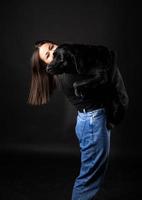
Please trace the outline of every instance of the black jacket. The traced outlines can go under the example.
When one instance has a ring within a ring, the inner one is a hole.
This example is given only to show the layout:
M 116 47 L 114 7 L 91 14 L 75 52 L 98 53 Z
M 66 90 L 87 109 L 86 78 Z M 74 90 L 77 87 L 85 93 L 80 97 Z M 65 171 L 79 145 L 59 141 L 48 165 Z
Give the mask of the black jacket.
M 54 58 L 52 62 L 47 66 L 46 71 L 51 74 L 71 73 L 86 74 L 86 79 L 79 81 L 75 81 L 73 85 L 75 94 L 77 96 L 85 97 L 88 91 L 92 89 L 93 90 L 98 89 L 103 91 L 107 91 L 107 95 L 104 95 L 104 102 L 106 110 L 107 118 L 107 125 L 109 129 L 120 123 L 124 117 L 126 111 L 128 107 L 129 100 L 127 92 L 119 69 L 117 65 L 116 58 L 116 51 L 110 50 L 106 47 L 102 45 L 96 45 L 74 44 L 63 44 L 58 46 L 54 53 Z

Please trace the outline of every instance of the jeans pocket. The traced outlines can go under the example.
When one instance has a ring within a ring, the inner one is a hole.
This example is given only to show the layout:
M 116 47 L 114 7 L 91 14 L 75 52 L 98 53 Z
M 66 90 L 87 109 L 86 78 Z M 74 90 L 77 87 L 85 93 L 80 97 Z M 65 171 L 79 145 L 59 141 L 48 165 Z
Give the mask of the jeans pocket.
M 85 126 L 86 122 L 86 120 L 83 120 L 79 118 L 77 118 L 77 120 L 75 128 L 76 135 L 79 140 L 80 142 L 81 140 Z
M 101 110 L 96 111 L 96 113 L 92 113 L 92 115 L 90 117 L 90 125 L 94 125 L 98 123 L 99 121 L 104 120 L 105 116 L 105 112 L 104 109 L 99 109 Z

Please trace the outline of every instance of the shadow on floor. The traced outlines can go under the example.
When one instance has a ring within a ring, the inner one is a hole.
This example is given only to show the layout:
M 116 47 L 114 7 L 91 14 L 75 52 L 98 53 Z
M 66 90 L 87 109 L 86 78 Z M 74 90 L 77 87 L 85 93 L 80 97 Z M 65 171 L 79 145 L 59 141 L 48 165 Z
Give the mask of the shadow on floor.
M 77 176 L 79 172 L 80 160 L 78 156 L 77 157 L 69 155 L 48 154 L 8 153 L 1 153 L 0 168 L 0 200 L 70 200 L 73 185 L 75 177 Z M 142 164 L 138 158 L 117 158 L 113 159 L 110 157 L 109 165 L 102 188 L 97 195 L 97 200 L 131 200 L 142 199 L 141 188 L 141 180 L 142 176 L 140 174 L 142 168 Z

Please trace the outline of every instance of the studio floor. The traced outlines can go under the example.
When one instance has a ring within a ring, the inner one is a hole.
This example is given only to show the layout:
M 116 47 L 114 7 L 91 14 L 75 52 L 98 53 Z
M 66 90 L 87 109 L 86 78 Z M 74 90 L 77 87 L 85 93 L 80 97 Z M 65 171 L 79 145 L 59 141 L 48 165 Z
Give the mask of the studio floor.
M 78 175 L 80 163 L 78 156 L 67 155 L 49 154 L 44 154 L 19 153 L 12 153 L 6 152 L 8 153 L 1 153 L 0 168 L 0 200 L 70 200 L 73 185 L 75 177 Z M 141 182 L 142 178 L 141 174 L 142 164 L 138 158 L 121 158 L 110 158 L 109 164 L 108 168 L 103 185 L 96 197 L 96 200 L 138 200 L 142 199 L 142 195 Z

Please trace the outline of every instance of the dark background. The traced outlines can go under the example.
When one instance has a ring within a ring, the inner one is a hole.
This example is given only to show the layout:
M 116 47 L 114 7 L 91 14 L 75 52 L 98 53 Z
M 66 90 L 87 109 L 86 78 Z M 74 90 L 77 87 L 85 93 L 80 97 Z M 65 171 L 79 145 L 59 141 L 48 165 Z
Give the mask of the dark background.
M 76 110 L 68 101 L 62 92 L 57 90 L 48 105 L 39 107 L 31 107 L 26 104 L 30 83 L 30 59 L 33 49 L 34 42 L 39 39 L 48 39 L 62 43 L 65 42 L 70 42 L 96 44 L 102 44 L 116 50 L 118 54 L 118 62 L 128 93 L 130 99 L 129 108 L 124 121 L 117 127 L 113 130 L 111 144 L 113 153 L 136 155 L 141 154 L 141 120 L 140 116 L 141 106 L 141 86 L 140 82 L 141 78 L 141 47 L 140 43 L 141 37 L 140 23 L 141 17 L 141 8 L 137 1 L 120 1 L 116 0 L 108 1 L 61 1 L 5 1 L 1 6 L 1 13 L 0 22 L 1 26 L 0 33 L 0 52 L 1 76 L 0 80 L 1 90 L 1 122 L 2 128 L 0 138 L 1 148 L 20 148 L 20 150 L 33 150 L 44 151 L 53 150 L 74 151 L 76 147 L 76 140 L 74 136 L 74 129 L 76 114 Z
M 123 121 L 120 125 L 112 130 L 111 139 L 111 156 L 114 158 L 124 158 L 140 160 L 142 151 L 141 150 L 141 111 L 142 106 L 141 83 L 142 66 L 141 53 L 142 48 L 141 43 L 141 38 L 142 32 L 140 28 L 142 15 L 140 1 L 104 0 L 80 1 L 68 1 L 64 0 L 56 1 L 52 0 L 40 1 L 6 1 L 1 2 L 0 11 L 0 71 L 0 83 L 1 91 L 0 98 L 1 114 L 0 149 L 1 153 L 22 152 L 42 154 L 47 153 L 63 153 L 67 155 L 79 155 L 78 143 L 75 134 L 75 125 L 77 112 L 65 96 L 62 91 L 56 90 L 51 100 L 48 105 L 37 107 L 26 105 L 29 90 L 31 74 L 30 73 L 30 59 L 32 54 L 34 42 L 41 39 L 47 39 L 62 43 L 66 42 L 75 43 L 101 44 L 117 51 L 118 57 L 118 63 L 130 99 L 129 108 Z

